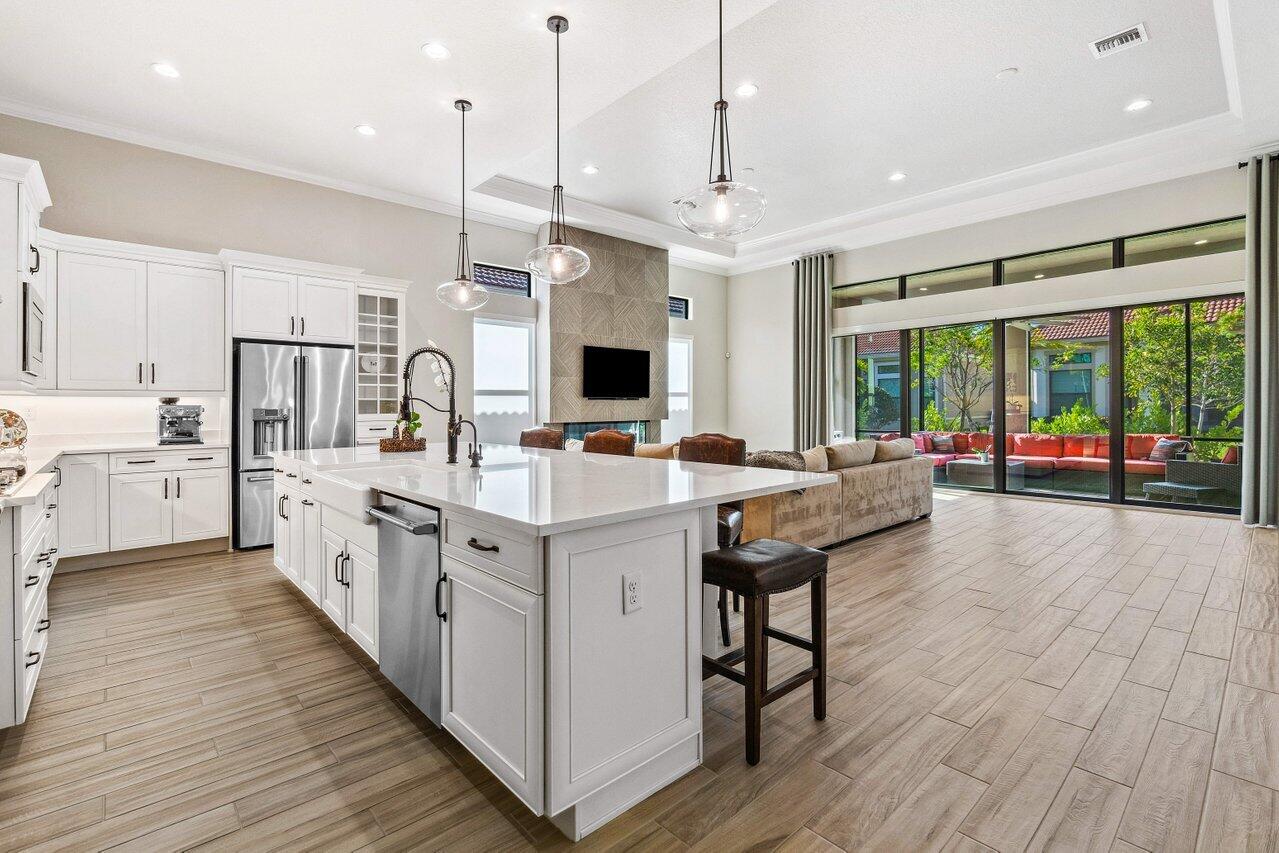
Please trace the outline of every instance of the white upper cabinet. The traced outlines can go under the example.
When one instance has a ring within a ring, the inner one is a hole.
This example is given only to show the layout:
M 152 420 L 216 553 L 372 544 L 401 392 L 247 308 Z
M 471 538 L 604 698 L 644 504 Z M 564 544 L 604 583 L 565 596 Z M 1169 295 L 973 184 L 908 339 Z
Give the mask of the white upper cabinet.
M 62 251 L 57 258 L 57 289 L 58 385 L 59 389 L 112 390 L 218 391 L 225 390 L 225 278 L 220 270 L 142 261 L 128 258 Z
M 232 272 L 233 336 L 237 338 L 299 341 L 308 343 L 353 344 L 355 337 L 355 283 L 348 281 L 237 267 Z
M 303 276 L 299 276 L 297 280 L 298 336 L 299 341 L 315 343 L 353 344 L 355 337 L 355 285 L 351 282 Z
M 292 340 L 297 336 L 297 275 L 235 267 L 232 274 L 233 300 L 233 335 L 237 338 L 250 338 Z
M 137 260 L 62 252 L 58 263 L 58 387 L 64 389 L 97 390 L 142 389 L 147 388 L 144 364 L 147 360 L 147 263 Z
M 225 387 L 225 290 L 223 272 L 215 270 L 150 263 L 148 269 L 147 381 L 150 388 L 189 391 L 222 391 Z

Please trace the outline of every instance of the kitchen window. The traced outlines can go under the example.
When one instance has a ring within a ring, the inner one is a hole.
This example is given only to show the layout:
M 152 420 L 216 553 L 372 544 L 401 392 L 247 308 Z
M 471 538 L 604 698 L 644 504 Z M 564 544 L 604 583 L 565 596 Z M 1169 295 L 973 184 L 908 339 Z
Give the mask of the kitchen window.
M 487 443 L 518 444 L 520 431 L 535 425 L 534 372 L 534 323 L 522 320 L 476 317 L 474 321 L 474 418 L 481 441 Z

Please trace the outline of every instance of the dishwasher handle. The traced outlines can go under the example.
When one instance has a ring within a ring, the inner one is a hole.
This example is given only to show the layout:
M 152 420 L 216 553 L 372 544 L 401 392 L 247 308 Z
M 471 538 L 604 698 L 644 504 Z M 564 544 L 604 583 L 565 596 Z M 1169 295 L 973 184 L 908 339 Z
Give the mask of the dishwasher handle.
M 380 522 L 384 522 L 414 535 L 432 535 L 438 533 L 438 525 L 434 522 L 415 522 L 407 520 L 395 514 L 387 508 L 379 506 L 371 506 L 366 508 L 366 513 Z

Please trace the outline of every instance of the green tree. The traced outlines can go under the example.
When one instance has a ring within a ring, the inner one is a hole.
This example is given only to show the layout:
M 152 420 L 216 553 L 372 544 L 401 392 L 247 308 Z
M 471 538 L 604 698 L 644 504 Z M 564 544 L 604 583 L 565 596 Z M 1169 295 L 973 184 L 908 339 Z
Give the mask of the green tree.
M 1214 321 L 1207 319 L 1211 300 L 1191 304 L 1191 399 L 1197 410 L 1194 431 L 1196 435 L 1221 435 L 1225 437 L 1240 437 L 1243 430 L 1234 424 L 1241 417 L 1244 394 L 1244 306 L 1219 313 Z
M 925 330 L 924 351 L 924 375 L 934 381 L 939 389 L 944 408 L 955 412 L 959 429 L 977 430 L 974 414 L 993 385 L 993 349 L 992 326 L 987 323 L 980 323 Z
M 1185 401 L 1185 317 L 1182 305 L 1137 308 L 1124 312 L 1124 370 L 1125 430 L 1130 433 L 1163 433 L 1180 432 L 1183 424 L 1182 412 Z

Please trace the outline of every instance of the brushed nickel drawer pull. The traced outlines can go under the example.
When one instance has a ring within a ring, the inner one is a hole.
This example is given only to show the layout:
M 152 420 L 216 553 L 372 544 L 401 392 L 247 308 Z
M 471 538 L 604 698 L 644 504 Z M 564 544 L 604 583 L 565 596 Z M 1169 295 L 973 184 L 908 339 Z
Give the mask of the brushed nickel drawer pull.
M 471 537 L 467 542 L 467 545 L 473 549 L 480 551 L 487 552 L 498 553 L 501 548 L 497 545 L 481 545 L 475 537 Z

